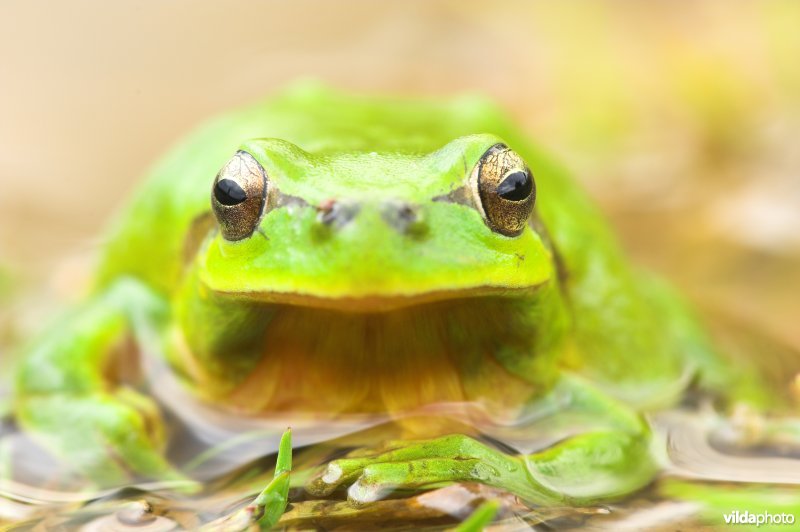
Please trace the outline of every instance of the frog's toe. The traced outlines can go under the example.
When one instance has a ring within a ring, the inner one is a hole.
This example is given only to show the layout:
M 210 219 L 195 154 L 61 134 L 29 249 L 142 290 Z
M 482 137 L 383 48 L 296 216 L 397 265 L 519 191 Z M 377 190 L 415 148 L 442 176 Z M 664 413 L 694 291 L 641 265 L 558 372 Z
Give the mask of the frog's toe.
M 487 483 L 500 477 L 501 472 L 477 459 L 454 459 L 436 458 L 393 463 L 380 463 L 367 466 L 348 490 L 348 499 L 356 503 L 366 503 L 381 499 L 394 491 L 430 489 L 452 482 L 472 482 Z
M 340 487 L 350 485 L 362 476 L 370 468 L 384 463 L 395 464 L 399 458 L 394 451 L 381 453 L 372 448 L 356 454 L 352 453 L 347 457 L 335 460 L 329 463 L 316 475 L 312 478 L 306 486 L 306 491 L 315 496 L 327 496 Z
M 498 483 L 501 476 L 516 473 L 520 465 L 512 459 L 466 435 L 454 434 L 431 440 L 389 442 L 379 448 L 350 454 L 346 457 L 331 462 L 306 484 L 306 489 L 311 495 L 325 497 L 342 487 L 349 486 L 348 497 L 353 502 L 367 502 L 381 498 L 387 492 L 398 489 L 403 490 L 427 489 L 443 483 L 471 481 L 483 483 Z
M 365 503 L 380 499 L 390 492 L 397 490 L 416 490 L 433 488 L 445 483 L 458 482 L 469 482 L 491 483 L 498 480 L 503 473 L 479 458 L 450 458 L 425 458 L 403 461 L 383 462 L 365 459 L 343 459 L 332 462 L 306 485 L 306 490 L 313 496 L 326 497 L 341 487 L 348 486 L 348 499 L 357 503 Z
M 306 491 L 310 494 L 317 497 L 326 497 L 332 493 L 340 486 L 346 483 L 346 479 L 340 464 L 342 460 L 338 460 L 330 463 L 321 471 L 311 478 L 305 487 Z

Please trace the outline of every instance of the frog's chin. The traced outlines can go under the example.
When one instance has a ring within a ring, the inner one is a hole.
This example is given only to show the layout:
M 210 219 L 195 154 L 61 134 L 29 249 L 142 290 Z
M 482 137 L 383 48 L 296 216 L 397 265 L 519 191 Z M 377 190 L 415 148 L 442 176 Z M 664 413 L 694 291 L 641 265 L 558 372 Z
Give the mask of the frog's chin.
M 433 290 L 420 293 L 402 294 L 386 294 L 378 293 L 354 296 L 335 296 L 296 292 L 246 291 L 215 291 L 223 297 L 232 297 L 272 304 L 335 310 L 344 312 L 367 313 L 389 312 L 410 307 L 440 302 L 487 297 L 525 298 L 534 295 L 546 282 L 534 285 L 521 287 L 480 286 L 467 288 Z

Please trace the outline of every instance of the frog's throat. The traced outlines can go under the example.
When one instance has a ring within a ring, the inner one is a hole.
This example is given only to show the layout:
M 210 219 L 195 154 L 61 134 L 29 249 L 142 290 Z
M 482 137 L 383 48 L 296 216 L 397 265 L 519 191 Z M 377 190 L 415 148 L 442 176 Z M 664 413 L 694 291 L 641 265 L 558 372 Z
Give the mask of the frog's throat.
M 529 298 L 534 296 L 548 281 L 534 285 L 514 288 L 491 286 L 481 286 L 464 289 L 445 289 L 407 295 L 403 294 L 389 295 L 379 294 L 354 297 L 331 297 L 312 294 L 273 292 L 233 292 L 215 291 L 220 296 L 272 304 L 335 310 L 344 312 L 367 313 L 387 312 L 411 307 L 446 301 L 487 297 Z
M 242 380 L 225 394 L 213 398 L 213 402 L 252 412 L 343 413 L 407 412 L 425 405 L 444 403 L 481 401 L 496 412 L 511 413 L 552 382 L 553 357 L 546 345 L 554 325 L 550 321 L 540 292 L 532 298 L 501 296 L 453 298 L 380 312 L 362 312 L 294 305 L 276 305 L 263 331 L 260 358 Z

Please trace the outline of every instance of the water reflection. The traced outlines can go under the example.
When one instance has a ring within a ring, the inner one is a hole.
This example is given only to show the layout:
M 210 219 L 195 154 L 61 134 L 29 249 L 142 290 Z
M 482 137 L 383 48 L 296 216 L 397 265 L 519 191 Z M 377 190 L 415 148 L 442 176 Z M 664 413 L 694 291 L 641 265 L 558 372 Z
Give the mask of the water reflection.
M 579 508 L 561 507 L 538 508 L 523 504 L 519 499 L 498 489 L 469 483 L 444 487 L 419 494 L 394 494 L 371 505 L 351 505 L 342 489 L 323 500 L 313 500 L 301 487 L 315 468 L 356 448 L 391 439 L 404 432 L 403 420 L 359 419 L 323 426 L 319 433 L 301 425 L 295 429 L 299 444 L 295 446 L 293 487 L 290 493 L 290 505 L 279 525 L 290 528 L 334 529 L 339 527 L 372 529 L 423 526 L 441 530 L 465 518 L 484 500 L 501 501 L 500 518 L 507 530 L 527 529 L 545 522 L 549 529 L 568 530 L 589 525 L 600 530 L 631 530 L 654 527 L 690 529 L 700 525 L 701 502 L 664 497 L 660 486 L 675 479 L 715 486 L 771 484 L 780 490 L 800 483 L 800 460 L 765 447 L 745 453 L 724 446 L 727 423 L 708 408 L 676 409 L 652 416 L 658 450 L 664 459 L 664 473 L 649 489 L 617 504 Z M 0 484 L 0 522 L 88 530 L 190 530 L 243 507 L 269 482 L 274 464 L 277 439 L 288 420 L 261 420 L 262 426 L 241 432 L 237 437 L 209 445 L 207 435 L 194 434 L 191 422 L 179 420 L 171 458 L 185 457 L 182 466 L 204 482 L 203 492 L 191 495 L 180 483 L 142 483 L 99 492 L 68 476 L 6 418 L 0 443 L 7 468 Z M 478 434 L 482 440 L 510 452 L 531 452 L 546 446 L 561 436 L 544 429 L 553 418 L 546 411 L 524 417 L 520 424 L 492 424 L 477 404 L 444 404 L 415 415 L 421 424 L 436 425 L 445 420 L 453 427 L 470 415 L 474 425 L 461 428 Z M 557 432 L 579 428 L 577 423 L 559 424 Z M 234 430 L 223 424 L 219 431 Z

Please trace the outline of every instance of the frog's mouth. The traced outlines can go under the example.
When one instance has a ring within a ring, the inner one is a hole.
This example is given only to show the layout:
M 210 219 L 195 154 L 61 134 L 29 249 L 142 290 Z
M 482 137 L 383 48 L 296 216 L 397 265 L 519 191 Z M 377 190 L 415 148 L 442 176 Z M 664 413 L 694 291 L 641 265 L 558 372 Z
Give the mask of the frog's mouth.
M 313 294 L 270 292 L 217 292 L 220 296 L 237 298 L 271 304 L 334 310 L 355 313 L 376 313 L 387 312 L 441 302 L 495 297 L 512 298 L 523 298 L 533 297 L 546 282 L 530 286 L 513 288 L 492 286 L 479 286 L 471 288 L 437 290 L 411 294 L 384 294 L 378 293 L 352 297 L 332 297 Z

